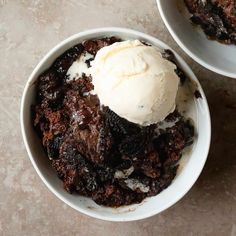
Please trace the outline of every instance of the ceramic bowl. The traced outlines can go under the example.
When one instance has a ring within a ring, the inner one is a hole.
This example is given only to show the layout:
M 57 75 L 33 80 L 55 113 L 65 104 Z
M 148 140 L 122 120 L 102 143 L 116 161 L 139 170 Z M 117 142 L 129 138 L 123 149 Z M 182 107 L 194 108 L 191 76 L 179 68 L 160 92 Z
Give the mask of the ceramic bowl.
M 194 60 L 206 68 L 219 74 L 230 77 L 236 78 L 236 45 L 226 45 L 213 40 L 209 40 L 205 34 L 200 27 L 193 25 L 189 19 L 190 15 L 185 7 L 184 0 L 157 0 L 158 9 L 163 20 L 170 33 L 179 46 Z
M 189 100 L 189 106 L 186 113 L 193 120 L 195 128 L 196 134 L 193 145 L 190 151 L 186 152 L 183 156 L 177 175 L 169 187 L 156 196 L 148 198 L 139 204 L 115 208 L 111 208 L 98 205 L 90 199 L 76 194 L 68 194 L 63 188 L 61 180 L 59 180 L 55 172 L 52 168 L 48 159 L 45 154 L 39 139 L 32 125 L 31 114 L 31 105 L 35 103 L 36 84 L 35 82 L 38 76 L 49 67 L 56 58 L 69 48 L 87 39 L 104 37 L 105 36 L 117 36 L 123 39 L 138 39 L 143 40 L 153 45 L 162 49 L 170 48 L 166 44 L 155 38 L 143 33 L 128 29 L 118 28 L 100 28 L 79 33 L 68 38 L 53 48 L 39 63 L 33 71 L 26 83 L 22 98 L 20 120 L 24 143 L 30 159 L 37 173 L 48 188 L 60 199 L 67 204 L 80 212 L 99 219 L 114 221 L 131 221 L 146 218 L 161 212 L 174 204 L 187 193 L 197 179 L 202 170 L 208 154 L 211 133 L 210 118 L 207 102 L 203 91 L 197 79 L 188 65 L 183 60 L 180 56 L 175 53 L 176 58 L 180 67 L 184 70 L 189 79 L 189 83 L 193 84 L 198 89 L 202 96 L 202 99 L 196 99 L 193 95 Z

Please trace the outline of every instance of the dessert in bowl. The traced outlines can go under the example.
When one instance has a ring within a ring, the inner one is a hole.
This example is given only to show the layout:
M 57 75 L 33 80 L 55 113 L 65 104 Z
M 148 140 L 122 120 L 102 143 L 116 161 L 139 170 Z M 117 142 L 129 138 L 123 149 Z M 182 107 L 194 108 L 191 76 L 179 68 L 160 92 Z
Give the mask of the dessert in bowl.
M 236 65 L 235 26 L 236 19 L 235 10 L 235 0 L 229 0 L 225 1 L 217 0 L 157 0 L 158 9 L 163 20 L 171 35 L 181 48 L 192 58 L 197 62 L 208 69 L 215 72 L 232 78 L 236 78 Z
M 200 25 L 203 30 L 210 39 L 218 40 L 220 42 L 227 44 L 236 44 L 236 0 L 202 0 L 198 1 L 194 0 L 185 0 L 185 3 L 189 11 L 192 15 L 190 19 L 195 25 Z
M 204 94 L 198 82 L 186 64 L 164 44 L 152 37 L 132 30 L 115 28 L 104 28 L 85 32 L 71 37 L 60 44 L 50 52 L 35 69 L 26 86 L 22 100 L 21 121 L 24 140 L 30 157 L 33 164 L 40 176 L 49 188 L 62 200 L 83 213 L 102 219 L 118 221 L 136 220 L 150 216 L 163 210 L 174 203 L 186 193 L 195 181 L 200 173 L 206 159 L 210 140 L 210 121 L 208 108 Z M 195 98 L 196 92 L 201 97 Z

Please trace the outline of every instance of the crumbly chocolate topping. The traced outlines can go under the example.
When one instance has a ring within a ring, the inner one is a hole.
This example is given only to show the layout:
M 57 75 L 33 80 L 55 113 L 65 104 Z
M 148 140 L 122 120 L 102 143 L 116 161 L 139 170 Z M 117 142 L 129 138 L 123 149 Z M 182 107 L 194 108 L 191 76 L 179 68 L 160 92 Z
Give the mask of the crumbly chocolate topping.
M 160 131 L 157 124 L 144 127 L 132 123 L 120 117 L 108 108 L 101 106 L 98 97 L 89 92 L 93 89 L 90 77 L 83 75 L 80 79 L 68 81 L 66 73 L 70 66 L 82 53 L 87 52 L 95 55 L 100 48 L 121 40 L 114 37 L 86 41 L 73 47 L 60 56 L 49 69 L 39 76 L 37 86 L 37 103 L 32 106 L 33 116 L 33 124 L 41 140 L 46 153 L 63 184 L 66 191 L 70 193 L 76 192 L 80 194 L 91 198 L 98 204 L 115 207 L 141 202 L 146 197 L 155 195 L 170 185 L 176 174 L 178 160 L 181 158 L 181 153 L 184 147 L 191 144 L 194 133 L 193 126 L 176 111 L 168 116 L 165 121 L 177 121 L 174 126 Z
M 189 11 L 192 15 L 190 19 L 194 23 L 201 26 L 207 36 L 208 36 L 212 39 L 215 39 L 221 42 L 228 44 L 236 44 L 236 0 L 204 0 L 206 1 L 200 0 L 185 0 L 185 3 Z

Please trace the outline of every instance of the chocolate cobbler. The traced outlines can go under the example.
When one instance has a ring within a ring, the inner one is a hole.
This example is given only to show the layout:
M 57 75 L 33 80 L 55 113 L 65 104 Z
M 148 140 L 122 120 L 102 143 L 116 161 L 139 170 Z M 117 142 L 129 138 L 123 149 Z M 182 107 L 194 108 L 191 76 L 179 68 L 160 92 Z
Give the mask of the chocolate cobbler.
M 212 39 L 215 39 L 221 42 L 228 44 L 236 44 L 236 0 L 184 0 L 187 7 L 189 11 L 192 15 L 191 19 L 194 24 L 200 25 L 206 34 L 208 36 Z
M 85 62 L 88 67 L 99 49 L 121 40 L 115 37 L 89 40 L 74 46 L 61 55 L 45 72 L 38 77 L 36 103 L 32 106 L 33 124 L 47 155 L 58 176 L 61 180 L 66 191 L 70 193 L 75 193 L 92 198 L 98 204 L 113 207 L 117 207 L 141 202 L 144 198 L 156 195 L 169 186 L 175 177 L 182 150 L 193 142 L 194 129 L 190 121 L 184 118 L 177 109 L 166 118 L 164 122 L 174 124 L 165 128 L 160 123 L 147 126 L 143 126 L 130 122 L 119 116 L 107 107 L 101 105 L 97 95 L 92 94 L 93 86 L 91 76 L 84 73 L 77 79 L 69 80 L 67 71 L 75 60 L 85 53 L 92 55 Z M 175 62 L 175 58 L 171 50 L 166 50 L 162 55 L 167 60 Z M 185 77 L 183 72 L 178 66 L 176 71 L 183 84 Z

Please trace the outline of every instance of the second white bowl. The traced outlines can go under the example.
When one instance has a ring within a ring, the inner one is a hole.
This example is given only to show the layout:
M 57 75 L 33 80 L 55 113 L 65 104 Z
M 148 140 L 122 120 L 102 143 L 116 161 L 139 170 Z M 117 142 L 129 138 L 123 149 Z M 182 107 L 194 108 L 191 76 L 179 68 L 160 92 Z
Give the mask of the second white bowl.
M 205 34 L 200 27 L 196 27 L 192 25 L 189 19 L 190 15 L 187 11 L 183 0 L 157 0 L 157 4 L 159 9 L 160 14 L 165 24 L 173 38 L 184 51 L 197 62 L 208 69 L 220 74 L 224 75 L 229 77 L 236 78 L 236 45 L 225 45 L 213 40 L 209 40 Z

